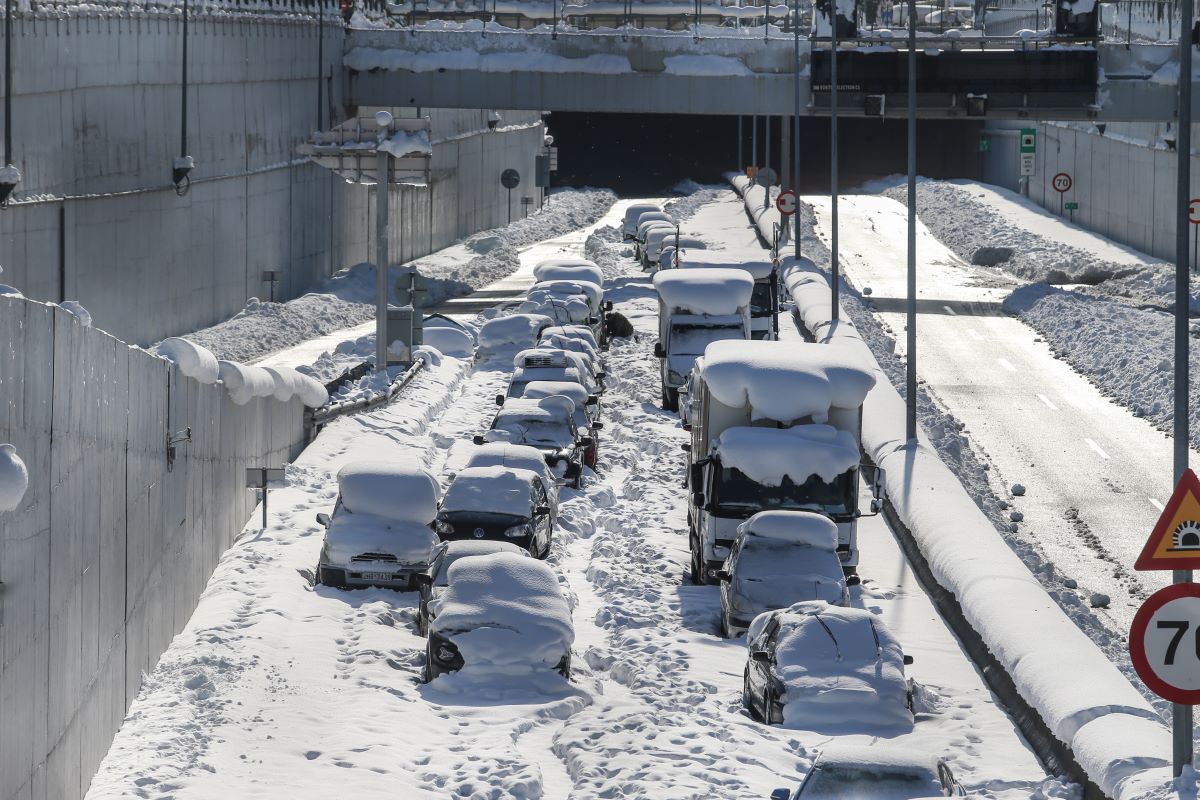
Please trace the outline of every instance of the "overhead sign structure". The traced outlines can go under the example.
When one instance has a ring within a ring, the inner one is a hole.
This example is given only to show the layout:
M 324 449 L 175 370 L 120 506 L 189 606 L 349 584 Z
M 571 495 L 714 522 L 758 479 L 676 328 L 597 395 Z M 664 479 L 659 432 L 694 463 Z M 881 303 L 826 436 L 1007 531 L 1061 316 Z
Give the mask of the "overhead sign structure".
M 1188 469 L 1184 473 L 1172 494 L 1134 566 L 1136 570 L 1186 570 L 1200 568 L 1200 482 L 1193 471 Z
M 1073 178 L 1067 173 L 1063 172 L 1059 172 L 1052 178 L 1052 188 L 1061 194 L 1070 190 L 1073 185 Z
M 1132 664 L 1146 686 L 1159 696 L 1171 702 L 1189 706 L 1200 704 L 1200 584 L 1183 583 L 1170 586 L 1157 592 L 1146 601 L 1134 617 L 1128 640 Z
M 798 199 L 794 191 L 790 190 L 783 190 L 775 200 L 777 209 L 785 216 L 789 216 L 796 213 L 798 206 Z

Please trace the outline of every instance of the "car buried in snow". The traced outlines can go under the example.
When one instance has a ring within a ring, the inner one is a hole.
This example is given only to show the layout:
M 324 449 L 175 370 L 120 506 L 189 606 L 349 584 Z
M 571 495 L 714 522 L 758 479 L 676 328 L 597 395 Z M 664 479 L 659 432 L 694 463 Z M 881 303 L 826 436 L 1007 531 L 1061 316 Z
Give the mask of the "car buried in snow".
M 522 396 L 527 399 L 540 399 L 557 395 L 569 397 L 575 405 L 575 424 L 578 430 L 588 431 L 591 444 L 584 450 L 583 463 L 592 470 L 596 469 L 598 454 L 598 431 L 603 428 L 603 423 L 599 421 L 599 398 L 595 395 L 589 395 L 583 387 L 576 383 L 566 382 L 535 381 L 528 384 Z M 497 405 L 503 405 L 503 398 L 497 395 Z
M 636 237 L 638 219 L 645 213 L 661 213 L 661 207 L 655 204 L 646 202 L 647 203 L 636 203 L 632 204 L 626 208 L 623 219 L 622 228 L 623 240 L 627 241 Z
M 550 502 L 552 520 L 557 522 L 559 500 L 558 483 L 545 461 L 541 452 L 530 446 L 497 442 L 480 445 L 464 442 L 456 442 L 447 459 L 448 481 L 452 481 L 458 470 L 464 468 L 498 466 L 516 469 L 530 470 L 540 477 Z M 461 451 L 457 448 L 459 444 L 468 445 L 471 449 Z
M 910 732 L 913 725 L 912 688 L 903 668 L 912 662 L 879 617 L 866 610 L 831 605 L 822 601 L 807 601 L 759 615 L 751 624 L 747 636 L 748 659 L 744 674 L 743 702 L 752 717 L 769 724 L 833 734 L 870 733 L 890 734 Z
M 317 583 L 341 589 L 377 587 L 405 590 L 416 588 L 415 576 L 426 569 L 437 537 L 432 528 L 439 500 L 440 488 L 436 478 L 417 463 L 365 461 L 346 464 L 338 473 L 339 494 L 332 514 L 319 513 L 316 520 L 326 528 L 316 573 Z
M 497 413 L 488 432 L 473 438 L 476 443 L 499 442 L 528 445 L 540 451 L 559 484 L 579 488 L 582 482 L 583 454 L 593 444 L 591 437 L 581 432 L 575 424 L 575 403 L 568 397 L 557 395 L 539 399 L 508 398 Z
M 968 795 L 945 761 L 911 748 L 881 743 L 866 746 L 831 745 L 820 753 L 795 793 L 785 788 L 777 789 L 770 795 L 770 800 L 841 800 L 861 797 L 876 800 L 930 800 L 937 797 L 964 797 Z
M 590 345 L 591 349 L 598 353 L 602 350 L 601 344 L 590 327 L 583 325 L 557 325 L 546 328 L 541 332 L 539 341 L 544 342 L 553 337 L 564 337 L 583 341 Z
M 564 280 L 588 282 L 602 288 L 604 283 L 602 270 L 593 262 L 586 259 L 571 257 L 562 257 L 540 261 L 533 269 L 534 279 L 538 282 L 558 280 Z
M 529 470 L 492 466 L 466 468 L 456 474 L 447 489 L 436 516 L 434 530 L 442 541 L 469 539 L 484 539 L 510 542 L 529 551 L 535 557 L 544 558 L 549 554 L 553 533 L 553 522 L 549 498 L 539 474 Z
M 563 381 L 579 383 L 591 394 L 599 395 L 604 392 L 603 380 L 607 375 L 602 371 L 592 371 L 597 368 L 585 353 L 547 347 L 539 347 L 520 351 L 514 359 L 514 370 L 505 393 L 508 398 L 520 398 L 527 384 L 534 381 Z
M 449 672 L 466 671 L 483 680 L 498 676 L 510 681 L 514 675 L 535 676 L 553 671 L 568 679 L 571 671 L 571 647 L 574 635 L 570 604 L 561 589 L 554 571 L 545 563 L 509 552 L 460 558 L 448 570 L 448 583 L 438 603 L 437 614 L 429 626 L 424 677 L 427 682 Z
M 429 624 L 437 615 L 438 605 L 448 583 L 448 572 L 451 565 L 461 558 L 471 556 L 484 556 L 496 553 L 513 553 L 530 558 L 529 551 L 508 541 L 467 539 L 441 542 L 434 550 L 427 571 L 417 576 L 420 596 L 418 610 L 418 629 L 421 635 L 427 635 Z
M 759 614 L 809 600 L 822 600 L 834 605 L 847 606 L 850 601 L 848 586 L 858 584 L 857 577 L 847 579 L 836 551 L 838 534 L 837 526 L 825 516 L 813 512 L 765 511 L 754 515 L 739 526 L 738 535 L 724 566 L 717 574 L 720 584 L 722 636 L 729 637 L 742 635 Z

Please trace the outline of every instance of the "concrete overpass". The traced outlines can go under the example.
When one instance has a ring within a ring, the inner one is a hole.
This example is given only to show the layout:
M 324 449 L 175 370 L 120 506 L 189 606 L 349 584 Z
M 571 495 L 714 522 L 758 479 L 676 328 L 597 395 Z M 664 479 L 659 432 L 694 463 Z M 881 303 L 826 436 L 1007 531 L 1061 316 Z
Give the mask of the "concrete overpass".
M 479 28 L 472 30 L 402 29 L 352 31 L 347 39 L 345 80 L 348 101 L 355 105 L 721 115 L 788 114 L 794 106 L 793 41 L 790 36 L 730 33 L 697 39 L 688 31 L 573 31 L 557 33 Z M 920 117 L 934 119 L 967 117 L 967 94 L 986 95 L 986 119 L 1161 121 L 1176 117 L 1172 45 L 1077 44 L 1006 37 L 932 37 L 921 34 L 918 77 Z M 876 38 L 851 41 L 839 53 L 840 110 L 845 115 L 878 115 L 878 103 L 867 98 L 883 96 L 883 116 L 903 117 L 906 109 L 904 40 Z M 801 40 L 800 96 L 805 116 L 828 115 L 829 45 Z

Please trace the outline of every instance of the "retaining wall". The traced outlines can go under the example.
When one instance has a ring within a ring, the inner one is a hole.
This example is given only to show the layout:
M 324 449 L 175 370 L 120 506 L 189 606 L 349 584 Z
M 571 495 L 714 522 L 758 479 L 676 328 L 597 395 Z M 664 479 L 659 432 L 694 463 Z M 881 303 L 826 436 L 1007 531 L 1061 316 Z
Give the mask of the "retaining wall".
M 255 495 L 244 488 L 246 467 L 281 466 L 304 446 L 303 409 L 298 399 L 284 404 L 269 398 L 235 406 L 221 385 L 205 385 L 184 377 L 170 363 L 81 324 L 69 312 L 39 303 L 0 296 L 0 442 L 11 442 L 28 467 L 31 485 L 16 512 L 0 513 L 0 800 L 71 800 L 82 797 L 146 674 L 190 616 L 213 568 L 255 508 Z M 191 426 L 191 441 L 178 444 L 173 464 L 168 462 L 167 435 Z

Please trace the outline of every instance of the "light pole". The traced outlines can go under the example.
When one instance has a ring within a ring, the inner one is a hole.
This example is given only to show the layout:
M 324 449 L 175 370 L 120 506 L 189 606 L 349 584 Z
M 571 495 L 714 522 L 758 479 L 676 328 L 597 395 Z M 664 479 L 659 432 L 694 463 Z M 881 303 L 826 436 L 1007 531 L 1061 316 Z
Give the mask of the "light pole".
M 794 67 L 794 113 L 793 126 L 794 130 L 793 151 L 793 190 L 797 196 L 797 206 L 795 215 L 794 246 L 795 258 L 798 262 L 802 255 L 802 204 L 800 200 L 800 119 L 801 107 L 799 14 L 800 6 L 799 0 L 793 0 Z
M 382 145 L 388 134 L 393 118 L 389 112 L 380 110 L 374 117 L 380 129 L 378 135 L 379 145 L 376 156 L 376 256 L 377 288 L 376 309 L 376 372 L 386 372 L 388 343 L 387 338 L 388 284 L 389 265 L 388 244 L 389 196 L 388 182 L 390 167 L 390 155 Z
M 916 48 L 916 0 L 909 0 L 908 61 L 908 116 L 907 120 L 908 194 L 907 283 L 906 400 L 906 438 L 910 441 L 915 440 L 917 435 L 916 411 L 917 399 L 916 344 L 916 77 L 917 71 Z
M 829 0 L 831 7 L 831 148 L 830 170 L 831 188 L 831 318 L 836 323 L 839 318 L 839 309 L 838 212 L 838 33 L 838 17 L 837 0 Z

